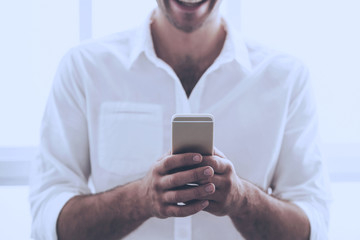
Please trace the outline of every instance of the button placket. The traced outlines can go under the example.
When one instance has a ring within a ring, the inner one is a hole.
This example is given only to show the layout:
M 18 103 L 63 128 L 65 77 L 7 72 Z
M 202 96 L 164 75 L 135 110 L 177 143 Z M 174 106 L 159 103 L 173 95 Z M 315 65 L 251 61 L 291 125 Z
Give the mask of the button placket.
M 174 83 L 174 87 L 175 97 L 176 107 L 175 112 L 178 113 L 191 113 L 191 111 L 190 104 L 185 91 L 182 86 L 180 79 L 177 76 L 173 69 L 167 64 L 163 61 L 158 58 L 157 57 L 154 52 L 148 52 L 147 54 L 150 60 L 158 67 L 164 70 L 172 79 Z
M 190 216 L 182 218 L 175 218 L 174 223 L 174 240 L 191 240 L 192 238 L 192 225 L 191 220 L 192 222 L 192 217 Z
M 224 62 L 221 59 L 221 62 L 218 58 L 205 72 L 201 77 L 198 82 L 195 86 L 191 95 L 190 94 L 189 103 L 190 107 L 193 113 L 200 113 L 201 97 L 202 97 L 204 88 L 207 81 L 208 76 L 219 68 Z

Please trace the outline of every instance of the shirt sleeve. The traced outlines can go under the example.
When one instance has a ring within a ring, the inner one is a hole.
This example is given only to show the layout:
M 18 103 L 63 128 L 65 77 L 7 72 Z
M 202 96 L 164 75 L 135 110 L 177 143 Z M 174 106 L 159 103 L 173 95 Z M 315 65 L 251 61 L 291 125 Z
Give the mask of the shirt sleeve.
M 305 67 L 301 66 L 297 71 L 296 77 L 291 91 L 286 124 L 284 131 L 283 140 L 276 169 L 272 183 L 273 195 L 281 199 L 289 201 L 300 207 L 305 213 L 309 220 L 311 228 L 311 240 L 320 239 L 328 239 L 329 205 L 330 201 L 329 180 L 325 164 L 321 155 L 318 133 L 318 123 L 315 103 L 310 84 L 308 71 Z
M 71 198 L 78 195 L 91 193 L 87 185 L 90 172 L 89 154 L 85 99 L 83 88 L 79 76 L 79 68 L 74 63 L 74 57 L 71 51 L 62 59 L 54 80 L 52 89 L 49 96 L 41 128 L 40 144 L 38 155 L 31 164 L 30 179 L 30 193 L 29 198 L 32 217 L 32 237 L 35 239 L 47 239 L 45 240 L 57 239 L 56 226 L 58 216 L 65 203 Z

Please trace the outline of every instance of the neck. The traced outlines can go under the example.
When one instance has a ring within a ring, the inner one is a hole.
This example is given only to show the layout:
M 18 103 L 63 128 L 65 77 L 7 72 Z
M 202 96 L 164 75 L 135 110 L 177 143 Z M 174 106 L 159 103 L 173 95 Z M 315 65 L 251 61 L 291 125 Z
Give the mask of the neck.
M 166 62 L 175 69 L 177 65 L 182 64 L 190 59 L 196 63 L 200 63 L 208 67 L 216 58 L 220 54 L 226 35 L 220 16 L 213 18 L 207 22 L 201 27 L 195 31 L 190 33 L 184 32 L 174 27 L 166 18 L 158 8 L 154 14 L 151 29 L 154 46 L 157 56 Z

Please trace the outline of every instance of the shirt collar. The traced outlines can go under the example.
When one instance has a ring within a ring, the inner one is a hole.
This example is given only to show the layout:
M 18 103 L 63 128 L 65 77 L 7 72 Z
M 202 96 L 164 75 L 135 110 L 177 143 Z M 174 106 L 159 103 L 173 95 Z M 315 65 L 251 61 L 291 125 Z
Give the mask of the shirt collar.
M 131 47 L 130 51 L 129 68 L 130 68 L 141 54 L 144 53 L 156 56 L 153 44 L 151 33 L 151 27 L 153 11 L 146 19 L 142 25 L 135 30 L 135 34 L 133 36 L 130 47 Z
M 237 61 L 240 65 L 247 73 L 251 71 L 252 65 L 250 61 L 249 56 L 248 50 L 243 37 L 241 33 L 235 30 L 233 26 L 223 17 L 223 20 L 227 34 L 225 41 L 224 46 L 217 60 L 220 64 L 222 63 L 229 62 L 233 60 Z M 157 57 L 154 49 L 152 37 L 151 32 L 151 27 L 153 11 L 146 19 L 145 21 L 135 32 L 130 51 L 129 68 L 132 66 L 139 56 L 143 53 L 150 59 L 156 59 Z
M 252 67 L 251 61 L 250 61 L 248 49 L 246 45 L 245 40 L 242 34 L 233 27 L 226 19 L 227 18 L 223 18 L 223 21 L 227 34 L 222 52 L 220 54 L 219 59 L 225 59 L 222 61 L 226 61 L 226 60 L 230 61 L 234 60 L 240 64 L 240 65 L 247 73 L 251 71 Z

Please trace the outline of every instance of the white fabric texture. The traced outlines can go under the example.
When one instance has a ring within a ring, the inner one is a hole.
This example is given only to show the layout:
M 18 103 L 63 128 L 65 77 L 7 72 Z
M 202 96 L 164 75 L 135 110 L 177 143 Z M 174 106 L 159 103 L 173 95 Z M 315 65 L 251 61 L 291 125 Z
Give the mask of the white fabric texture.
M 247 41 L 228 25 L 226 42 L 219 56 L 201 78 L 188 98 L 175 72 L 163 61 L 155 55 L 148 20 L 142 27 L 96 40 L 88 41 L 70 50 L 61 61 L 53 85 L 44 116 L 41 131 L 41 143 L 38 156 L 32 164 L 30 200 L 33 219 L 32 234 L 35 239 L 56 239 L 56 223 L 59 212 L 66 202 L 75 195 L 90 193 L 89 180 L 93 183 L 93 191 L 101 192 L 143 177 L 150 167 L 161 155 L 170 150 L 171 134 L 171 116 L 176 113 L 211 113 L 215 118 L 214 145 L 232 161 L 239 176 L 266 191 L 271 186 L 274 196 L 297 204 L 307 215 L 311 224 L 311 239 L 327 239 L 329 193 L 327 177 L 319 148 L 315 102 L 312 96 L 308 71 L 299 60 L 284 54 L 269 50 L 257 44 Z M 242 239 L 241 235 L 235 228 L 228 217 L 217 217 L 205 212 L 201 212 L 190 217 L 191 230 L 182 229 L 173 219 L 150 219 L 124 239 Z M 177 237 L 174 233 L 183 234 Z

